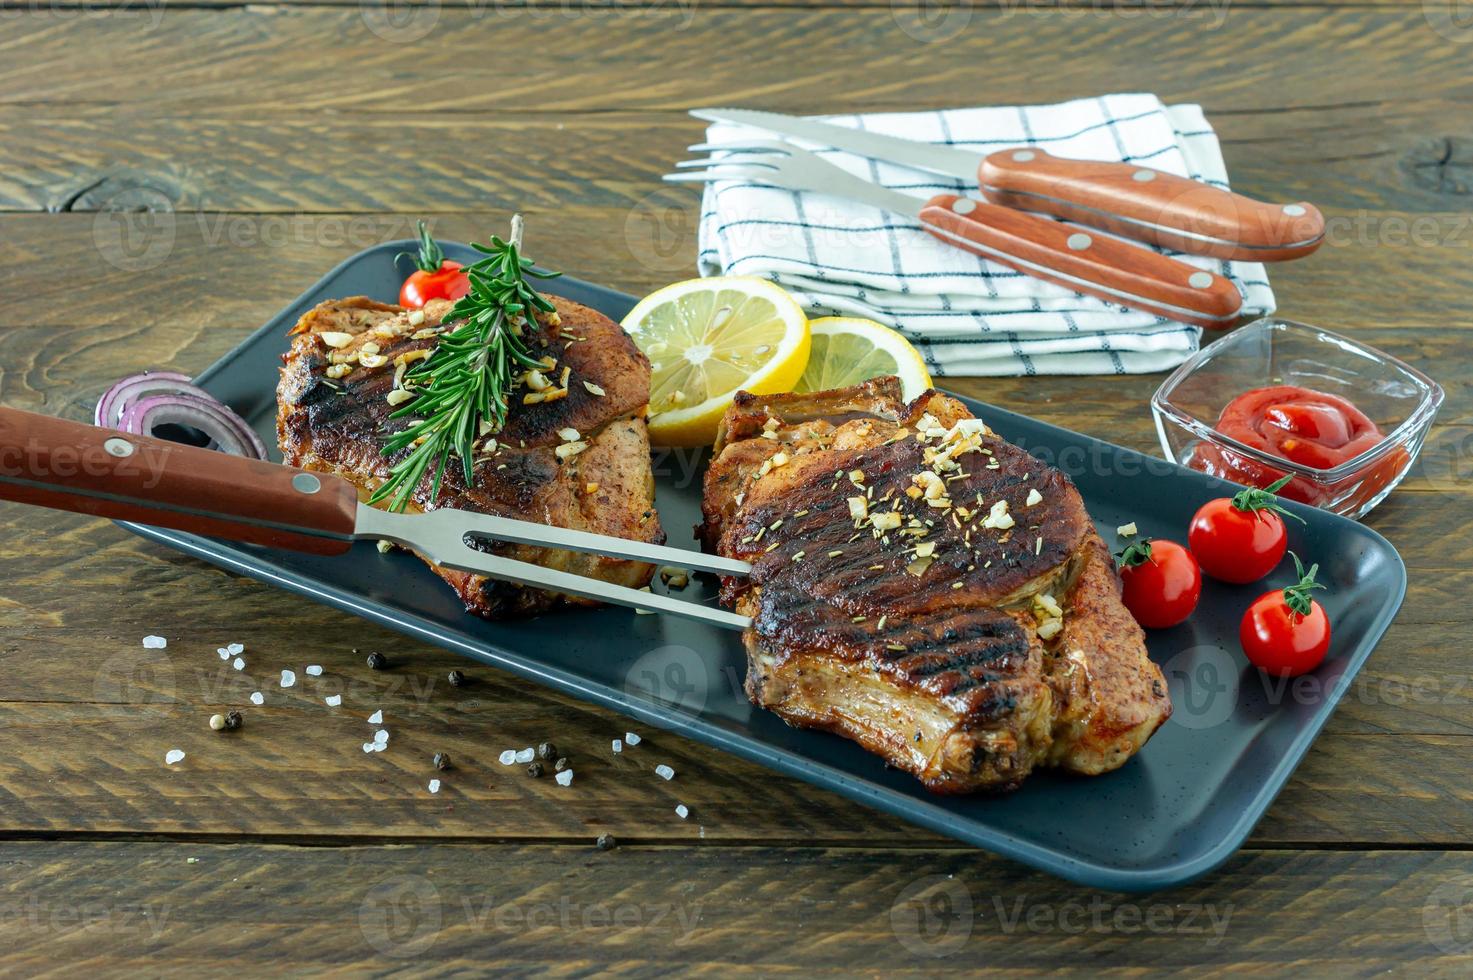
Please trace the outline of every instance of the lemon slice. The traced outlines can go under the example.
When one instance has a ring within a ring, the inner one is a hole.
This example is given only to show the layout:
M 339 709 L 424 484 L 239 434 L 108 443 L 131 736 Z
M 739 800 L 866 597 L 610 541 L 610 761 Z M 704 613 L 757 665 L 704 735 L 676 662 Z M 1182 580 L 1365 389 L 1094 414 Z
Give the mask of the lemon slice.
M 807 364 L 810 342 L 807 318 L 800 306 L 780 287 L 767 280 L 753 277 L 721 277 L 684 281 L 660 289 L 641 300 L 621 324 L 652 363 L 649 432 L 655 445 L 689 447 L 712 444 L 721 418 L 739 389 L 761 394 L 791 390 Z
M 799 391 L 820 391 L 853 385 L 877 377 L 894 374 L 900 378 L 904 397 L 908 402 L 933 385 L 922 356 L 900 333 L 866 318 L 826 317 L 811 321 L 811 351 L 807 365 L 794 390 Z

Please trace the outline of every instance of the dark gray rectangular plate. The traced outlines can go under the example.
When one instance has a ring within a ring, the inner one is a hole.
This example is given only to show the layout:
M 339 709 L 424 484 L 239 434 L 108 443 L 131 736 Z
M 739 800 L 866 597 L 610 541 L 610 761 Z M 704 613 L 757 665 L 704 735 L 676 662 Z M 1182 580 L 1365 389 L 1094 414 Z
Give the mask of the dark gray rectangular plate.
M 558 644 L 547 644 L 546 621 L 491 623 L 466 614 L 451 591 L 416 558 L 360 544 L 347 556 L 321 559 L 135 525 L 129 529 L 223 567 L 265 581 L 668 730 L 702 741 L 934 830 L 1086 885 L 1121 890 L 1150 890 L 1178 884 L 1215 868 L 1242 843 L 1295 768 L 1400 606 L 1407 581 L 1399 556 L 1383 537 L 1353 521 L 1294 505 L 1306 523 L 1291 529 L 1291 547 L 1318 562 L 1329 591 L 1318 593 L 1335 625 L 1331 655 L 1305 686 L 1273 683 L 1245 663 L 1235 633 L 1241 613 L 1257 593 L 1289 582 L 1282 570 L 1267 582 L 1241 588 L 1206 582 L 1200 607 L 1188 624 L 1150 634 L 1150 652 L 1168 676 L 1175 713 L 1138 756 L 1115 773 L 1088 779 L 1040 771 L 1012 795 L 955 798 L 930 795 L 914 780 L 842 738 L 793 728 L 749 704 L 740 690 L 746 662 L 737 634 L 679 619 L 606 609 L 558 614 Z M 1107 542 L 1116 542 L 1116 527 L 1134 520 L 1142 534 L 1181 540 L 1194 509 L 1230 486 L 1182 467 L 988 405 L 969 401 L 972 409 L 1005 437 L 1070 474 Z M 361 294 L 393 302 L 402 275 L 392 258 L 412 241 L 373 247 L 343 262 L 280 314 L 198 378 L 200 384 L 249 419 L 269 446 L 274 446 L 274 386 L 288 331 L 301 313 L 322 300 Z M 690 530 L 699 518 L 700 474 L 689 455 L 656 452 L 658 508 L 673 545 L 696 549 Z M 565 276 L 550 289 L 620 319 L 635 301 L 628 296 Z M 698 582 L 682 595 L 711 602 L 710 583 Z M 468 260 L 470 249 L 450 243 L 447 255 Z

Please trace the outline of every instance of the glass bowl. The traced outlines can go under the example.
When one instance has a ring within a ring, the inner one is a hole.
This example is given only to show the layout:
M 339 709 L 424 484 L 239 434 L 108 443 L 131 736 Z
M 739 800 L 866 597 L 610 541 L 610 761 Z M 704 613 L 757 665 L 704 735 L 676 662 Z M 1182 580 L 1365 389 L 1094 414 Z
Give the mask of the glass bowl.
M 1264 486 L 1287 475 L 1293 479 L 1279 494 L 1352 518 L 1360 518 L 1383 500 L 1403 479 L 1417 457 L 1443 399 L 1443 389 L 1423 373 L 1384 352 L 1314 326 L 1269 317 L 1250 323 L 1205 347 L 1176 369 L 1152 397 L 1152 410 L 1164 456 L 1176 462 L 1242 483 Z M 1385 438 L 1358 455 L 1330 468 L 1315 468 L 1273 455 L 1218 432 L 1215 427 L 1227 403 L 1248 390 L 1279 385 L 1299 386 L 1347 399 L 1375 422 Z

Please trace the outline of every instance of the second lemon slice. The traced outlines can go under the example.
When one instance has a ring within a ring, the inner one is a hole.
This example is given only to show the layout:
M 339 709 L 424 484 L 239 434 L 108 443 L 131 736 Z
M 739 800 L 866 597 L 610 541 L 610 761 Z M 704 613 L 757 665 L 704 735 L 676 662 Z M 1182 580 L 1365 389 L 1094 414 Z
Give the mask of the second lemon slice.
M 904 398 L 913 399 L 932 386 L 932 380 L 919 352 L 898 332 L 868 319 L 844 317 L 827 317 L 811 321 L 811 351 L 807 365 L 794 390 L 801 391 L 820 391 L 853 385 L 882 375 L 896 375 L 901 379 Z
M 802 374 L 811 349 L 808 322 L 803 310 L 782 288 L 767 280 L 753 277 L 723 277 L 691 280 L 670 285 L 647 296 L 624 318 L 622 325 L 652 364 L 649 430 L 653 444 L 685 447 L 711 444 L 719 422 L 738 389 L 762 394 L 790 390 Z

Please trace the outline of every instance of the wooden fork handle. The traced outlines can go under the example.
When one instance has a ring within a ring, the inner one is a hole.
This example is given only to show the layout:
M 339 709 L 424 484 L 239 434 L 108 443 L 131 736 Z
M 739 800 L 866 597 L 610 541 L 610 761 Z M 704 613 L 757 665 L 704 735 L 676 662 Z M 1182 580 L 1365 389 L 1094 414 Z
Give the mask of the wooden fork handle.
M 1133 244 L 1009 208 L 944 193 L 929 200 L 919 212 L 925 230 L 944 241 L 1038 278 L 1125 306 L 1208 328 L 1227 328 L 1237 323 L 1242 299 L 1235 285 L 1225 278 Z
M 357 494 L 353 486 L 340 478 L 13 409 L 0 407 L 0 499 L 318 554 L 338 554 L 350 549 L 356 520 Z

